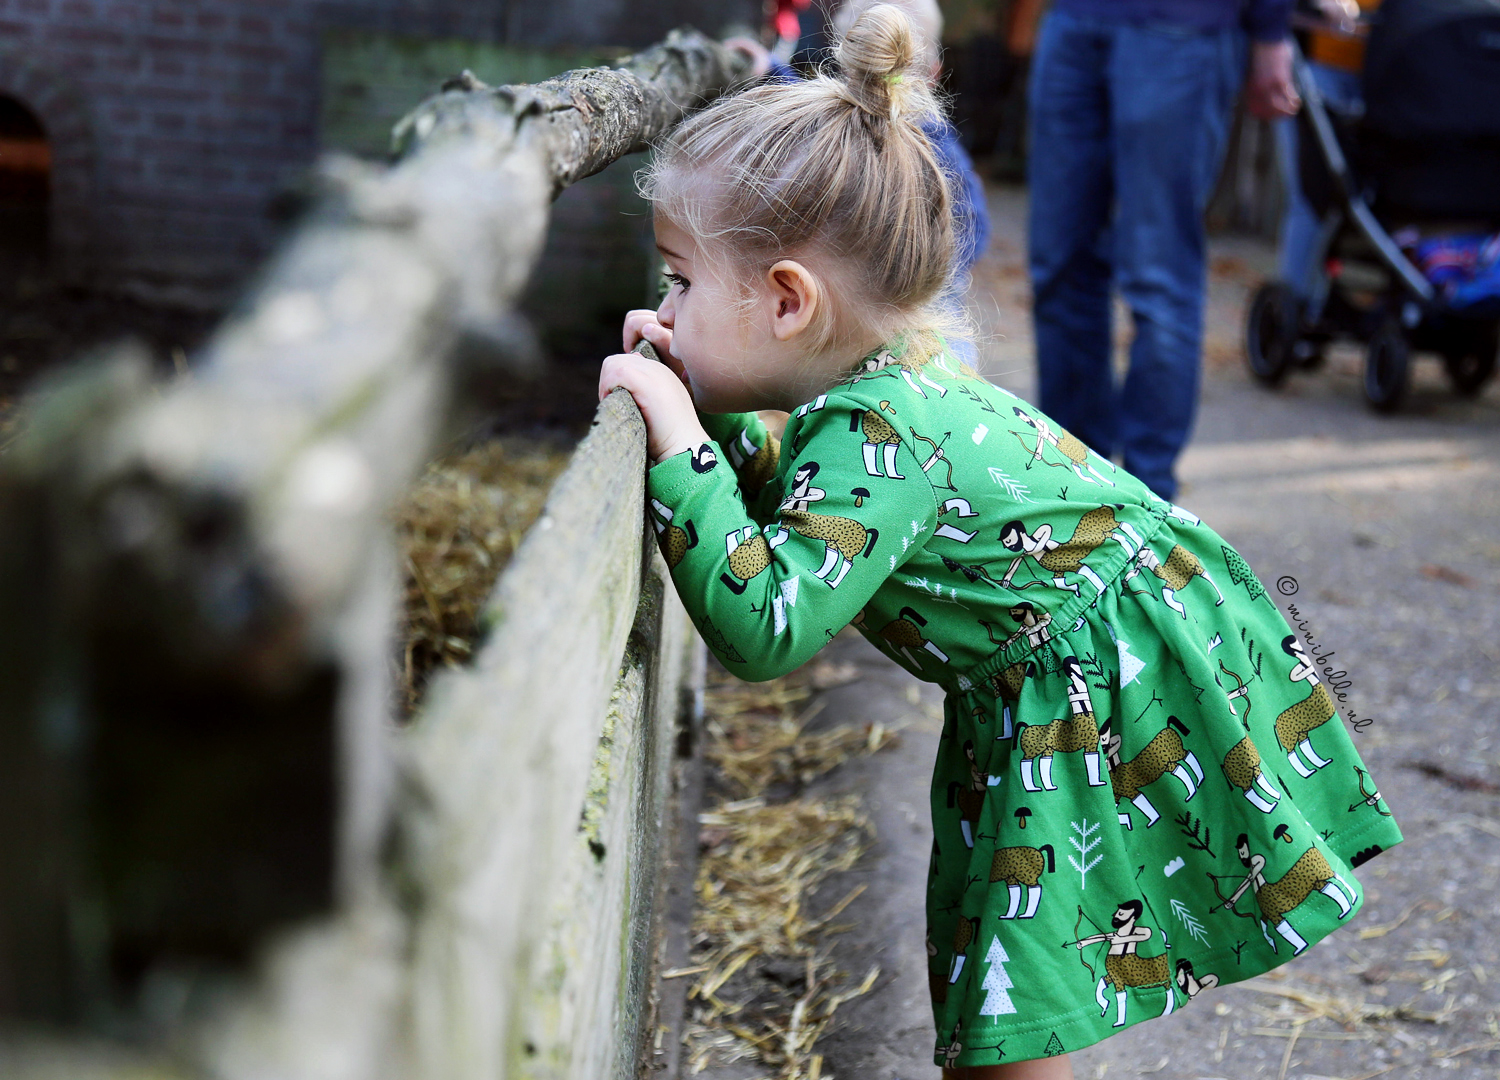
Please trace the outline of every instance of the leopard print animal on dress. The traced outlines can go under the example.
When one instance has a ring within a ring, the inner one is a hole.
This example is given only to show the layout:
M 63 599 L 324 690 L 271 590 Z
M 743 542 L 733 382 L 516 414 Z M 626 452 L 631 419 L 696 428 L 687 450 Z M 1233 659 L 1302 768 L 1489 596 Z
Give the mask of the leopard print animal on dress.
M 742 581 L 747 581 L 769 568 L 771 560 L 770 547 L 764 535 L 758 533 L 750 539 L 740 544 L 728 554 L 728 561 L 731 572 Z
M 1046 725 L 1026 726 L 1021 735 L 1022 759 L 1049 756 L 1056 752 L 1075 752 L 1096 745 L 1098 737 L 1098 729 L 1092 714 L 1084 714 L 1076 719 L 1071 717 L 1053 721 Z
M 1120 761 L 1120 737 L 1111 733 L 1107 735 L 1109 749 L 1110 781 L 1117 806 L 1122 799 L 1130 801 L 1146 816 L 1148 829 L 1158 821 L 1160 816 L 1142 789 L 1156 782 L 1169 773 L 1177 777 L 1186 787 L 1188 801 L 1192 798 L 1204 775 L 1195 755 L 1184 746 L 1181 736 L 1190 732 L 1175 716 L 1170 716 L 1165 726 L 1130 761 Z M 1128 812 L 1119 812 L 1119 822 L 1128 829 L 1133 826 Z
M 1337 877 L 1323 854 L 1312 846 L 1302 854 L 1288 871 L 1277 881 L 1269 882 L 1256 891 L 1255 898 L 1264 918 L 1273 925 L 1282 921 L 1286 915 L 1307 900 L 1313 892 L 1324 890 Z
M 1088 447 L 1079 439 L 1064 429 L 1059 427 L 1056 431 L 1057 440 L 1056 449 L 1076 465 L 1082 466 L 1087 464 L 1089 452 Z
M 748 497 L 753 498 L 762 490 L 767 482 L 775 475 L 780 459 L 780 444 L 776 437 L 768 433 L 765 442 L 749 460 L 744 470 L 740 473 L 742 485 Z
M 1029 661 L 1019 661 L 1008 666 L 1001 671 L 988 677 L 989 686 L 995 695 L 1005 701 L 1014 702 L 1018 700 L 1027 677 L 1033 673 L 1034 667 Z
M 948 981 L 950 985 L 957 982 L 966 961 L 966 951 L 978 935 L 979 918 L 971 919 L 960 914 L 955 930 L 953 963 Z
M 781 521 L 785 526 L 810 539 L 821 540 L 827 547 L 824 565 L 813 573 L 833 588 L 837 587 L 857 556 L 870 554 L 878 538 L 878 530 L 868 530 L 857 520 L 840 516 L 815 514 L 804 510 L 786 509 L 781 511 Z
M 960 828 L 966 846 L 970 848 L 974 847 L 974 837 L 981 819 L 987 794 L 985 790 L 967 787 L 955 780 L 948 785 L 948 805 L 952 807 L 956 806 L 960 812 Z
M 1153 568 L 1152 573 L 1175 591 L 1185 588 L 1194 576 L 1206 574 L 1203 565 L 1190 551 L 1179 544 L 1173 546 L 1166 561 Z
M 1332 719 L 1336 711 L 1333 703 L 1325 687 L 1320 683 L 1314 685 L 1307 698 L 1283 711 L 1275 722 L 1274 729 L 1282 749 L 1290 753 L 1309 737 L 1311 732 Z
M 1038 886 L 1042 873 L 1056 870 L 1050 844 L 1040 848 L 1025 846 L 1004 847 L 995 849 L 989 875 L 990 883 L 1004 882 L 1010 885 Z
M 1272 812 L 1281 794 L 1271 787 L 1261 768 L 1261 757 L 1252 740 L 1248 736 L 1232 747 L 1225 756 L 1221 767 L 1231 787 L 1238 788 L 1252 804 L 1265 813 Z
M 997 848 L 992 858 L 989 879 L 991 884 L 1005 882 L 1009 891 L 1009 908 L 1001 919 L 1034 918 L 1043 895 L 1041 877 L 1044 872 L 1055 872 L 1055 858 L 1052 845 L 1046 844 L 1039 847 L 1020 846 Z M 1026 889 L 1026 910 L 1021 912 L 1022 887 Z
M 782 521 L 790 528 L 807 538 L 821 540 L 846 559 L 851 559 L 861 554 L 870 538 L 870 532 L 857 520 L 839 516 L 814 514 L 806 511 L 789 510 L 781 512 Z
M 892 650 L 902 655 L 913 668 L 921 668 L 916 653 L 926 651 L 944 663 L 948 662 L 948 655 L 923 635 L 922 630 L 927 621 L 912 608 L 902 608 L 898 618 L 887 624 L 879 632 L 879 637 L 889 644 Z
M 860 431 L 864 437 L 861 447 L 866 474 L 872 476 L 882 476 L 893 479 L 905 479 L 897 468 L 896 459 L 901 440 L 898 430 L 873 410 L 858 409 L 851 412 L 850 431 Z M 889 402 L 881 401 L 878 406 L 889 409 Z
M 785 530 L 778 530 L 770 541 L 753 526 L 746 526 L 728 533 L 725 538 L 726 552 L 730 573 L 720 574 L 720 580 L 733 594 L 740 595 L 746 590 L 748 581 L 763 572 L 771 565 L 772 549 L 780 545 L 788 535 Z
M 767 482 L 774 477 L 780 460 L 780 443 L 777 437 L 768 430 L 765 434 L 765 441 L 758 449 L 750 439 L 747 430 L 741 430 L 738 437 L 729 444 L 728 453 L 746 497 L 752 499 L 759 495 Z
M 1186 759 L 1188 753 L 1178 732 L 1167 726 L 1159 732 L 1131 759 L 1110 770 L 1111 783 L 1116 801 L 1135 798 L 1145 786 L 1157 781 Z
M 1176 592 L 1186 588 L 1195 577 L 1200 577 L 1214 588 L 1218 598 L 1215 607 L 1223 604 L 1223 596 L 1218 587 L 1200 561 L 1194 554 L 1179 544 L 1174 545 L 1165 561 L 1151 568 L 1153 574 L 1163 582 L 1162 601 L 1186 619 L 1186 607 L 1175 599 Z
M 901 440 L 897 429 L 872 410 L 856 410 L 851 417 L 857 422 L 867 442 L 875 444 L 899 444 Z
M 1106 982 L 1117 992 L 1128 989 L 1137 989 L 1155 987 L 1168 987 L 1169 995 L 1171 978 L 1169 955 L 1165 953 L 1155 957 L 1144 957 L 1132 953 L 1123 955 L 1105 955 Z
M 1023 785 L 1028 791 L 1057 789 L 1051 782 L 1051 759 L 1054 753 L 1097 752 L 1099 748 L 1100 731 L 1093 713 L 1083 713 L 1052 721 L 1045 725 L 1018 725 Z M 1039 789 L 1031 778 L 1032 763 L 1036 758 L 1042 760 L 1042 782 Z
M 674 525 L 669 525 L 659 533 L 659 545 L 669 569 L 673 569 L 679 565 L 687 552 L 694 545 L 687 531 Z
M 1119 528 L 1114 506 L 1101 506 L 1084 514 L 1077 525 L 1071 538 L 1054 549 L 1039 556 L 1036 561 L 1046 569 L 1056 574 L 1066 572 L 1077 573 L 1087 556 L 1110 540 Z

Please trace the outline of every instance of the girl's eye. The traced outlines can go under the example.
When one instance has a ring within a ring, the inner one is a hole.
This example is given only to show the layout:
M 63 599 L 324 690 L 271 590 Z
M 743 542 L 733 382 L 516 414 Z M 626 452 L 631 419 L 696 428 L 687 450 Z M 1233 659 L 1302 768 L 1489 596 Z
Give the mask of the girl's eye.
M 670 272 L 664 272 L 663 277 L 669 285 L 678 287 L 685 291 L 689 288 L 690 282 L 682 275 Z

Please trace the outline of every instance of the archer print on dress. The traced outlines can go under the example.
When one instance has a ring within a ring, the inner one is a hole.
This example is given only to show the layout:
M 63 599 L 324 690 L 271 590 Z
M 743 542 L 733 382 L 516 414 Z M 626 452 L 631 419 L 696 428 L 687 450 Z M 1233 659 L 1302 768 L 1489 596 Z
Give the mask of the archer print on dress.
M 826 491 L 810 484 L 821 468 L 817 462 L 806 462 L 798 467 L 793 477 L 791 491 L 777 509 L 783 524 L 804 537 L 824 542 L 826 551 L 823 565 L 813 574 L 834 589 L 842 582 L 857 556 L 869 557 L 878 539 L 878 530 L 865 528 L 858 520 L 840 516 L 814 514 L 807 509 L 810 505 L 826 498 Z
M 1058 790 L 1052 775 L 1054 754 L 1084 751 L 1088 787 L 1096 787 L 1105 784 L 1100 769 L 1101 735 L 1089 696 L 1087 683 L 1077 657 L 1069 656 L 1062 662 L 1069 679 L 1069 716 L 1044 725 L 1017 725 L 1017 738 L 1022 752 L 1019 767 L 1024 789 L 1029 792 Z M 1034 764 L 1040 761 L 1040 786 L 1036 781 Z
M 1275 721 L 1275 733 L 1293 768 L 1304 778 L 1311 778 L 1316 771 L 1331 763 L 1316 753 L 1311 742 L 1311 733 L 1334 717 L 1335 711 L 1332 701 L 1295 635 L 1287 635 L 1282 643 L 1283 650 L 1296 661 L 1288 677 L 1292 682 L 1307 681 L 1311 687 L 1308 697 L 1283 711 Z
M 1162 1015 L 1170 1014 L 1176 1006 L 1170 962 L 1170 947 L 1163 927 L 1163 953 L 1148 958 L 1139 954 L 1138 946 L 1153 938 L 1153 929 L 1139 923 L 1144 908 L 1140 899 L 1127 899 L 1118 905 L 1111 919 L 1112 930 L 1078 939 L 1063 946 L 1074 945 L 1081 951 L 1091 945 L 1108 942 L 1108 949 L 1104 958 L 1105 975 L 1096 979 L 1095 998 L 1103 1016 L 1109 1012 L 1110 1002 L 1105 996 L 1105 986 L 1113 988 L 1116 1013 L 1113 1027 L 1125 1027 L 1127 1016 L 1127 990 L 1162 988 L 1165 993 L 1165 1003 Z M 1084 917 L 1080 906 L 1080 919 Z
M 1259 912 L 1257 920 L 1263 935 L 1274 952 L 1279 949 L 1267 929 L 1272 928 L 1293 947 L 1293 956 L 1307 949 L 1307 943 L 1288 920 L 1287 916 L 1306 902 L 1315 892 L 1325 895 L 1338 905 L 1340 921 L 1352 914 L 1356 896 L 1354 888 L 1337 876 L 1322 853 L 1315 847 L 1308 847 L 1278 880 L 1268 882 L 1263 873 L 1268 862 L 1265 856 L 1252 851 L 1247 834 L 1241 834 L 1236 843 L 1236 851 L 1245 872 L 1240 883 L 1228 897 L 1220 896 L 1223 908 L 1243 916 L 1236 907 L 1246 891 L 1251 891 Z M 1273 836 L 1288 843 L 1295 842 L 1289 828 L 1284 824 L 1277 827 Z M 1217 892 L 1220 875 L 1210 874 L 1209 878 Z
M 1112 487 L 1116 485 L 1096 470 L 1089 459 L 1089 452 L 1084 443 L 1061 428 L 1054 431 L 1047 421 L 1029 414 L 1019 406 L 1012 406 L 1014 414 L 1033 431 L 1029 433 L 1011 431 L 1031 453 L 1025 467 L 1029 469 L 1036 463 L 1062 468 L 1070 468 L 1081 479 L 1090 483 Z M 1064 458 L 1065 462 L 1047 461 L 1044 456 L 1044 447 L 1051 448 Z M 1027 446 L 1028 433 L 1036 438 L 1035 448 Z M 1084 473 L 1085 468 L 1092 477 Z
M 1087 557 L 1111 539 L 1116 539 L 1130 554 L 1141 544 L 1140 538 L 1128 524 L 1123 524 L 1116 519 L 1115 511 L 1124 509 L 1122 505 L 1099 507 L 1084 514 L 1067 541 L 1052 540 L 1053 529 L 1049 523 L 1040 524 L 1034 533 L 1028 533 L 1022 520 L 1013 520 L 1002 527 L 999 538 L 1004 547 L 1017 554 L 1001 581 L 1001 586 L 1010 587 L 1020 567 L 1029 559 L 1050 576 L 1055 587 L 1078 595 L 1078 585 L 1067 581 L 1065 575 L 1070 573 L 1086 578 L 1098 593 L 1104 590 L 1104 583 L 1084 561 Z M 1014 586 L 1023 589 L 1045 583 L 1039 579 Z M 1133 544 L 1118 533 L 1128 532 Z
M 1221 606 L 1224 601 L 1223 594 L 1199 559 L 1179 543 L 1172 547 L 1165 562 L 1150 548 L 1142 548 L 1137 554 L 1125 579 L 1127 583 L 1143 570 L 1150 570 L 1152 574 L 1162 581 L 1161 600 L 1185 620 L 1187 616 L 1186 607 L 1175 596 L 1190 584 L 1194 578 L 1201 577 L 1214 589 L 1217 598 L 1215 606 Z
M 830 629 L 850 624 L 883 654 L 949 694 L 929 796 L 934 828 L 927 878 L 930 978 L 940 1062 L 971 1068 L 1076 1049 L 1163 1013 L 1211 987 L 1250 977 L 1289 959 L 1297 948 L 1280 925 L 1310 946 L 1353 918 L 1360 894 L 1350 866 L 1400 838 L 1341 723 L 1302 725 L 1293 744 L 1280 747 L 1274 721 L 1292 705 L 1291 721 L 1315 689 L 1280 643 L 1293 632 L 1270 601 L 1246 592 L 1247 575 L 1209 528 L 1090 454 L 1085 457 L 1108 487 L 1044 436 L 1012 413 L 1018 402 L 981 382 L 928 364 L 924 374 L 950 391 L 945 397 L 892 361 L 809 404 L 789 421 L 777 470 L 758 499 L 746 501 L 743 475 L 766 437 L 754 413 L 704 418 L 725 465 L 700 476 L 684 456 L 655 465 L 647 482 L 675 516 L 656 515 L 664 550 L 683 551 L 673 574 L 696 620 L 736 674 L 765 678 L 805 659 Z M 1223 905 L 1252 872 L 1232 843 L 1243 832 L 1265 888 L 1257 899 L 1254 881 Z M 1281 766 L 1293 750 L 1310 780 Z M 1258 919 L 1277 951 L 1241 919 Z M 1084 917 L 1070 932 L 1067 912 L 1078 904 Z M 989 956 L 997 936 L 1010 961 Z M 1081 950 L 1062 941 L 1100 935 Z M 1333 679 L 1316 672 L 1336 705 Z M 1299 843 L 1275 837 L 1283 822 Z

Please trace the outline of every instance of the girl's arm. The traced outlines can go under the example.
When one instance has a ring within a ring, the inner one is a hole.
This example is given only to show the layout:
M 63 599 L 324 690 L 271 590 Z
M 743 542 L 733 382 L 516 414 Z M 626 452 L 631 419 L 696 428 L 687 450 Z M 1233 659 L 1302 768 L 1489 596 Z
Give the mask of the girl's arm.
M 784 471 L 789 495 L 801 489 L 814 497 L 776 514 L 763 526 L 748 514 L 736 478 L 710 445 L 667 456 L 647 474 L 658 538 L 680 596 L 707 643 L 730 671 L 752 681 L 783 675 L 804 663 L 860 612 L 893 571 L 923 544 L 936 527 L 936 500 L 917 459 L 904 444 L 898 450 L 895 473 L 905 479 L 868 475 L 863 465 L 862 434 L 850 431 L 854 409 L 870 407 L 843 395 L 830 395 L 822 406 L 789 423 L 788 443 L 802 449 Z

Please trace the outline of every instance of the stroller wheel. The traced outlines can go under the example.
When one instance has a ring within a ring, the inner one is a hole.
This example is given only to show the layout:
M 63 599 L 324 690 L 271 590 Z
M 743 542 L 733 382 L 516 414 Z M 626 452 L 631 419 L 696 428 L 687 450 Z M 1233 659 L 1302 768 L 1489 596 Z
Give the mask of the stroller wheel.
M 1283 379 L 1292 361 L 1297 329 L 1297 302 L 1290 288 L 1281 282 L 1267 282 L 1257 291 L 1250 304 L 1246 327 L 1246 357 L 1251 373 L 1266 386 L 1276 386 Z
M 1400 403 L 1408 387 L 1410 361 L 1410 346 L 1400 325 L 1393 320 L 1383 324 L 1371 339 L 1368 347 L 1363 378 L 1365 396 L 1373 407 L 1381 411 L 1393 411 Z
M 1500 351 L 1500 325 L 1493 325 L 1468 335 L 1468 339 L 1444 353 L 1444 365 L 1456 392 L 1464 396 L 1473 396 L 1478 394 L 1494 372 L 1497 364 L 1497 355 Z
M 1466 354 L 1448 354 L 1444 356 L 1445 367 L 1456 392 L 1464 396 L 1477 396 L 1496 369 L 1496 356 L 1492 354 L 1464 353 Z

